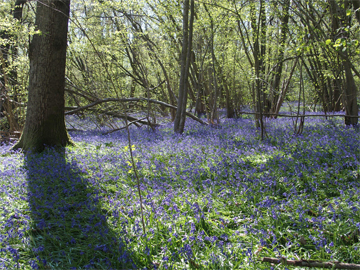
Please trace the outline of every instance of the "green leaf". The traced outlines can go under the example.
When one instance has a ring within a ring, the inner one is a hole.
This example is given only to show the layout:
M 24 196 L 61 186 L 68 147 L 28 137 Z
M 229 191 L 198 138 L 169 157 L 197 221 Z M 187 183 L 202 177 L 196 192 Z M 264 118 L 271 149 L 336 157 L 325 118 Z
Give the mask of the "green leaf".
M 113 142 L 108 142 L 110 143 L 105 143 L 105 146 L 108 147 L 113 147 L 114 146 Z
M 349 8 L 346 13 L 346 16 L 351 16 L 352 12 Z
M 332 43 L 331 39 L 327 39 L 325 43 L 327 44 L 325 45 L 330 45 Z

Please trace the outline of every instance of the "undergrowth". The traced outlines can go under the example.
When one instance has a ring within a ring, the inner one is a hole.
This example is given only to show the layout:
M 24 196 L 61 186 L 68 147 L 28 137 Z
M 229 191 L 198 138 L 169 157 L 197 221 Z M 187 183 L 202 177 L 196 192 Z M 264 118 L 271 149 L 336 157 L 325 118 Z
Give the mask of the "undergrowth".
M 140 205 L 136 190 L 135 176 L 130 161 L 125 130 L 105 136 L 95 132 L 70 134 L 77 145 L 62 152 L 50 149 L 43 153 L 25 156 L 18 152 L 10 152 L 10 146 L 2 145 L 0 153 L 0 268 L 7 269 L 208 269 L 270 269 L 271 265 L 260 262 L 263 257 L 284 257 L 290 259 L 306 259 L 352 263 L 360 263 L 360 205 L 359 132 L 336 122 L 330 125 L 326 120 L 308 120 L 301 136 L 294 136 L 290 120 L 272 120 L 267 122 L 267 138 L 263 141 L 256 139 L 258 132 L 249 119 L 223 120 L 220 129 L 202 126 L 188 120 L 185 135 L 174 135 L 169 124 L 154 131 L 143 129 L 131 129 L 135 159 L 141 180 L 146 228 L 146 235 L 142 231 L 140 217 Z M 273 269 L 283 269 L 284 266 L 276 265 Z

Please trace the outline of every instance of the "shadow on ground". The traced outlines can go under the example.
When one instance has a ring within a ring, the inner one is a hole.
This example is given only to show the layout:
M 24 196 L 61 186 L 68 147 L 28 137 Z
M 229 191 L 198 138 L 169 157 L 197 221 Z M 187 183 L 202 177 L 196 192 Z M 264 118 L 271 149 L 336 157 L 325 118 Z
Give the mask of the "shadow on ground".
M 102 210 L 98 192 L 83 175 L 75 162 L 67 162 L 64 150 L 56 150 L 52 149 L 39 154 L 28 154 L 25 160 L 25 165 L 28 172 L 28 192 L 32 223 L 30 232 L 31 246 L 34 253 L 34 259 L 30 264 L 35 269 L 123 269 L 136 268 L 123 243 L 119 237 L 108 225 L 106 219 L 106 211 Z

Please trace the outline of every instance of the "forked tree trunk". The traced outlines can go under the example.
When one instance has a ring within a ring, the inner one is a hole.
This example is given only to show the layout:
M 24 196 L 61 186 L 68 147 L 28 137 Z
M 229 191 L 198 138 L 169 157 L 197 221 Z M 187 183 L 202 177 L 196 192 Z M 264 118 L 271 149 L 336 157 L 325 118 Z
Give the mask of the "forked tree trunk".
M 36 17 L 35 23 L 41 34 L 34 35 L 29 52 L 30 63 L 29 84 L 28 101 L 25 126 L 21 137 L 19 141 L 14 147 L 14 149 L 22 148 L 25 151 L 31 150 L 32 151 L 41 152 L 47 146 L 64 146 L 72 144 L 66 129 L 64 115 L 64 107 L 65 103 L 64 96 L 66 54 L 67 40 L 68 20 L 70 5 L 70 0 L 44 0 L 37 2 Z

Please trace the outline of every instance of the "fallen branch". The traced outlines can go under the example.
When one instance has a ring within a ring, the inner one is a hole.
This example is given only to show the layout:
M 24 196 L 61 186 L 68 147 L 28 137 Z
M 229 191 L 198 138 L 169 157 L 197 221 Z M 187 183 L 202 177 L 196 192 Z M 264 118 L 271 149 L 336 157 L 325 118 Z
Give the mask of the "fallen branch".
M 263 116 L 268 116 L 283 117 L 287 117 L 291 118 L 298 117 L 343 117 L 356 118 L 360 118 L 360 116 L 353 115 L 337 114 L 298 114 L 300 115 L 294 114 L 278 114 L 268 113 L 264 113 Z M 240 112 L 237 114 L 252 115 L 259 115 L 259 113 L 253 112 L 255 113 L 249 112 Z
M 146 119 L 148 118 L 143 118 L 138 120 L 130 122 L 129 122 L 127 126 L 120 128 L 114 129 L 110 131 L 103 133 L 105 135 L 118 131 L 125 129 L 131 125 L 132 124 L 136 124 L 136 123 L 145 119 Z
M 87 110 L 100 113 L 106 115 L 111 116 L 116 118 L 125 119 L 129 120 L 132 123 L 136 125 L 139 123 L 144 125 L 155 126 L 155 127 L 160 125 L 159 124 L 155 124 L 147 121 L 143 121 L 143 119 L 138 119 L 134 117 L 127 115 L 125 115 L 114 112 L 102 110 L 98 110 L 88 107 Z M 75 110 L 77 108 L 73 107 L 65 107 L 65 110 L 71 110 L 71 109 Z M 67 111 L 69 112 L 65 112 L 65 115 L 73 114 L 75 112 L 71 111 Z
M 325 262 L 310 260 L 288 260 L 284 258 L 278 258 L 264 257 L 263 259 L 262 257 L 262 262 L 266 262 L 275 264 L 279 264 L 292 266 L 307 267 L 325 268 L 338 269 L 360 269 L 360 265 L 358 264 L 354 264 L 335 262 Z
M 140 98 L 141 100 L 148 101 L 154 103 L 159 104 L 172 109 L 177 110 L 177 107 L 173 105 L 160 101 L 151 99 L 141 98 Z M 192 114 L 188 112 L 186 112 L 186 115 L 196 121 L 204 125 L 208 125 L 208 123 L 203 121 L 199 118 Z
M 113 117 L 127 120 L 133 122 L 134 124 L 139 123 L 145 125 L 152 126 L 156 127 L 160 125 L 159 124 L 155 124 L 150 122 L 141 120 L 128 115 L 125 115 L 113 112 L 103 111 L 105 110 L 101 110 L 89 109 L 109 116 L 113 116 Z
M 87 105 L 80 107 L 67 107 L 64 109 L 69 110 L 64 114 L 68 115 L 76 113 L 80 111 L 87 110 L 88 110 L 93 107 L 102 103 L 111 102 L 135 102 L 144 101 L 153 103 L 165 106 L 166 107 L 176 110 L 177 108 L 176 106 L 160 101 L 151 99 L 143 98 L 105 98 L 107 99 L 98 100 L 91 103 Z M 203 121 L 199 118 L 192 114 L 188 112 L 185 112 L 187 116 L 204 125 L 208 125 L 209 124 Z M 136 120 L 135 118 L 132 120 Z

